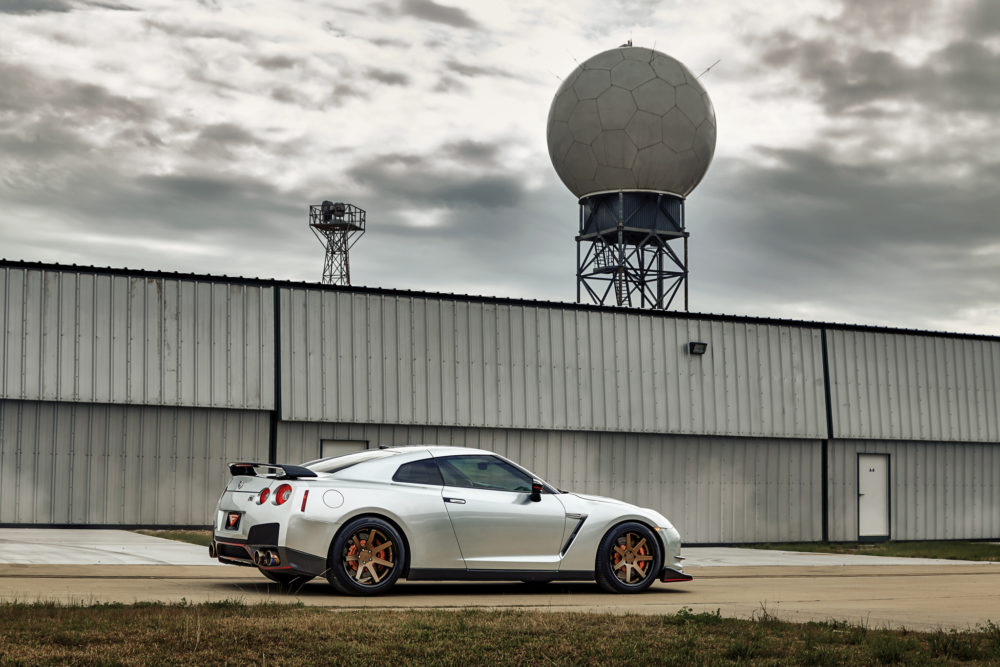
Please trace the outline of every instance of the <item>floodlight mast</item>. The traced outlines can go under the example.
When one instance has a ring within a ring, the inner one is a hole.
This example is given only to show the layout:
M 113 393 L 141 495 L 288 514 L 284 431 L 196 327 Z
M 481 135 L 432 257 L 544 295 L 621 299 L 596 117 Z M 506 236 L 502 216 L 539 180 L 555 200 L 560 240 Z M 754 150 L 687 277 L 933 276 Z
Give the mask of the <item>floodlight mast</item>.
M 349 250 L 365 232 L 366 218 L 366 211 L 350 204 L 326 200 L 320 205 L 310 205 L 309 224 L 314 234 L 326 249 L 322 280 L 322 284 L 341 285 L 350 285 Z

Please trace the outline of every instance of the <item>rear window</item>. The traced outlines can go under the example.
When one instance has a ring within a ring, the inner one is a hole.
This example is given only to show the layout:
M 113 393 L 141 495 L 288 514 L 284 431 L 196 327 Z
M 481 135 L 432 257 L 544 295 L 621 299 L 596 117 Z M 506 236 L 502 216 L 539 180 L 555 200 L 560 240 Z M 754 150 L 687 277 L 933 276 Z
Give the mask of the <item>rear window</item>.
M 317 473 L 334 473 L 366 461 L 397 455 L 398 452 L 387 450 L 366 450 L 360 452 L 329 458 L 314 460 L 301 465 Z
M 402 464 L 393 476 L 393 481 L 398 482 L 443 486 L 443 480 L 437 464 L 433 459 L 425 459 Z

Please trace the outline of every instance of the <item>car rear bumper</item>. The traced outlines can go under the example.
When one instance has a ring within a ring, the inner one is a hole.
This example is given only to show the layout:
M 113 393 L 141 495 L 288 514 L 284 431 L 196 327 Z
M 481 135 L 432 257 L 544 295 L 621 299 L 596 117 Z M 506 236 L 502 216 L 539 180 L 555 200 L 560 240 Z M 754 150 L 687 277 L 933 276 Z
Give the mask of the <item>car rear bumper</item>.
M 256 567 L 262 570 L 299 575 L 320 576 L 326 571 L 326 558 L 271 544 L 255 544 L 243 539 L 215 536 L 209 548 L 210 557 L 215 558 L 225 564 Z
M 660 581 L 665 583 L 672 582 L 682 582 L 691 581 L 693 577 L 682 572 L 668 567 L 666 567 L 661 571 Z

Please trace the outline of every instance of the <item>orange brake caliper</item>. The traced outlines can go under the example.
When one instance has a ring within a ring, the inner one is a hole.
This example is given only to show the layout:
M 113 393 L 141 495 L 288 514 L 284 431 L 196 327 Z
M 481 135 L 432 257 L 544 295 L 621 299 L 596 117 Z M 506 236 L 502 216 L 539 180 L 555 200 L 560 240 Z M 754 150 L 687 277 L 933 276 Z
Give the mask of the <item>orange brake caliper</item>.
M 347 552 L 349 556 L 358 556 L 358 549 L 355 544 L 351 544 Z M 350 561 L 350 565 L 353 570 L 358 570 L 358 560 Z M 366 540 L 360 540 L 360 544 L 362 547 L 366 545 Z

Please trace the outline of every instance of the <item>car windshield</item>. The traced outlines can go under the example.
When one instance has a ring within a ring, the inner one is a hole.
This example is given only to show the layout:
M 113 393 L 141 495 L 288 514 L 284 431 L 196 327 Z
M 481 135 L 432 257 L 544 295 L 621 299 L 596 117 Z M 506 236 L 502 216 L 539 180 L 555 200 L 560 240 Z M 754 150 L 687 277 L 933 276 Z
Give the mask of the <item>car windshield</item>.
M 317 473 L 333 473 L 363 462 L 395 455 L 399 452 L 388 450 L 365 450 L 360 452 L 329 458 L 320 459 L 304 463 L 303 466 Z

